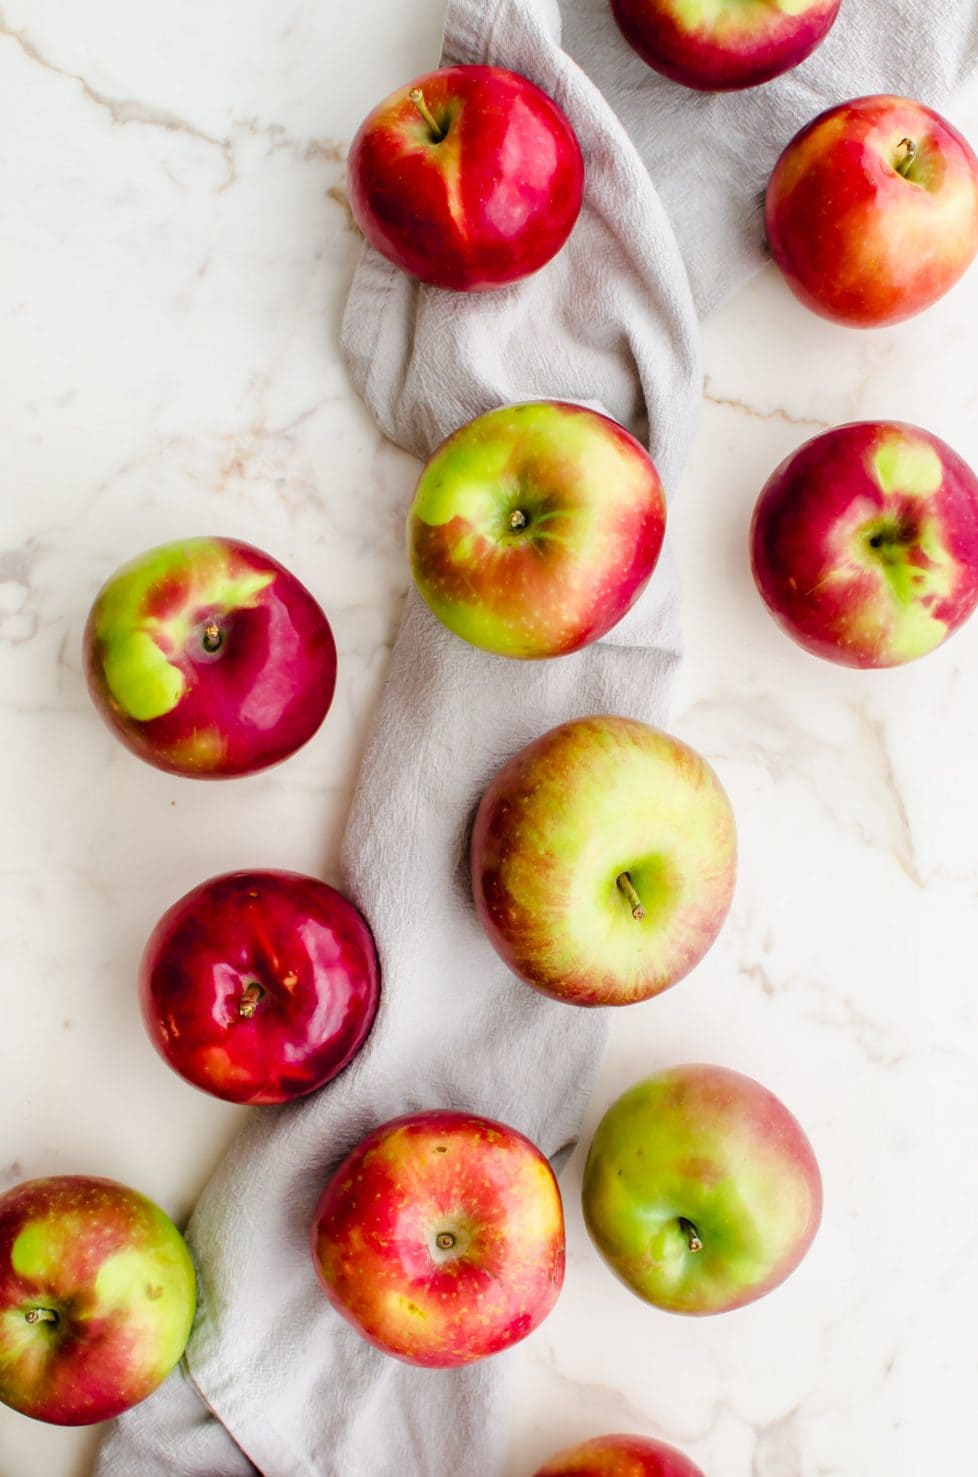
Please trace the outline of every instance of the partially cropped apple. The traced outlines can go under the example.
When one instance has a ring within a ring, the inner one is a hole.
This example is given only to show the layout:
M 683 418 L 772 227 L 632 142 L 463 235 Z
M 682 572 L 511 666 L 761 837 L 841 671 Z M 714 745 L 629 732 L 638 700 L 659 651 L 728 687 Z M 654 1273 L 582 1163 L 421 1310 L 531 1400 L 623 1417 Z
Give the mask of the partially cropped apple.
M 378 105 L 362 123 L 351 146 L 348 167 L 349 196 L 354 218 L 371 245 L 406 273 L 439 287 L 467 291 L 500 288 L 542 268 L 563 247 L 578 217 L 583 197 L 584 171 L 580 147 L 572 127 L 556 103 L 526 77 L 495 66 L 462 65 L 437 70 L 406 85 Z
M 163 915 L 145 947 L 140 972 L 141 1007 L 150 1039 L 165 1060 L 188 1081 L 222 1099 L 243 1104 L 275 1104 L 315 1091 L 338 1074 L 356 1054 L 370 1030 L 378 1002 L 379 969 L 371 934 L 362 916 L 342 895 L 321 881 L 292 872 L 237 872 L 216 877 L 192 890 Z
M 595 1438 L 562 1450 L 535 1472 L 535 1477 L 705 1477 L 700 1469 L 675 1448 L 657 1440 L 636 1435 L 614 1434 Z
M 856 99 L 824 111 L 794 137 L 778 160 L 767 188 L 765 220 L 772 256 L 794 294 L 813 311 L 839 323 L 865 327 L 896 323 L 932 305 L 958 281 L 978 252 L 978 160 L 964 137 L 937 113 L 917 102 L 884 94 Z
M 0 1402 L 39 1421 L 72 1426 L 109 1420 L 149 1396 L 181 1358 L 195 1313 L 196 1289 L 193 1261 L 181 1236 L 165 1214 L 143 1195 L 109 1180 L 77 1175 L 26 1181 L 0 1196 Z
M 653 69 L 690 88 L 709 91 L 736 90 L 764 83 L 800 64 L 825 38 L 839 11 L 840 0 L 611 0 L 614 16 L 626 40 Z
M 808 651 L 839 663 L 860 667 L 890 667 L 927 654 L 962 624 L 978 603 L 978 478 L 947 444 L 920 428 L 896 422 L 866 422 L 838 427 L 807 442 L 777 467 L 758 498 L 750 535 L 753 574 L 760 594 L 782 628 Z
M 557 999 L 584 1006 L 625 1005 L 658 994 L 688 973 L 711 946 L 730 908 L 736 869 L 736 833 L 729 801 L 714 771 L 700 755 L 679 741 L 638 721 L 612 716 L 593 716 L 565 723 L 534 741 L 506 764 L 491 783 L 477 810 L 471 845 L 471 882 L 479 917 L 495 950 L 522 980 Z
M 592 1241 L 616 1275 L 639 1297 L 665 1310 L 686 1314 L 712 1314 L 732 1310 L 760 1298 L 784 1281 L 803 1259 L 817 1231 L 822 1211 L 822 1184 L 813 1150 L 800 1125 L 778 1098 L 751 1078 L 718 1066 L 688 1065 L 666 1070 L 630 1088 L 609 1108 L 599 1124 L 589 1150 L 583 1181 L 583 1215 Z
M 312 1252 L 318 1276 L 331 1303 L 363 1337 L 384 1352 L 412 1364 L 438 1369 L 463 1365 L 501 1351 L 527 1336 L 548 1315 L 562 1287 L 565 1254 L 562 1203 L 548 1160 L 521 1133 L 492 1120 L 461 1112 L 431 1111 L 405 1116 L 378 1127 L 346 1158 L 327 1185 L 316 1211 L 312 1233 Z
M 408 547 L 415 580 L 427 604 L 449 629 L 475 645 L 509 657 L 538 658 L 567 654 L 602 636 L 616 624 L 640 596 L 657 562 L 664 534 L 665 502 L 657 470 L 643 447 L 617 422 L 582 406 L 558 402 L 537 402 L 501 407 L 465 424 L 441 445 L 422 472 L 408 517 Z
M 231 538 L 192 538 L 149 550 L 118 569 L 98 594 L 85 627 L 84 652 L 89 688 L 96 707 L 110 728 L 137 755 L 163 770 L 196 778 L 222 778 L 257 771 L 287 758 L 316 732 L 331 705 L 336 679 L 336 649 L 328 619 L 309 591 L 277 561 L 254 548 Z

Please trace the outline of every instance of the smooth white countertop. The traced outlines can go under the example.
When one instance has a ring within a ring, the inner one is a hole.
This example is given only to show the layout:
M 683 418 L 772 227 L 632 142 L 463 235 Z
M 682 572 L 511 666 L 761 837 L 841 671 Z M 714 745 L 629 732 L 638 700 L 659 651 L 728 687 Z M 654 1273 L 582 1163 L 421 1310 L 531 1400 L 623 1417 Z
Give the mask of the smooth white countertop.
M 143 940 L 163 907 L 204 876 L 242 865 L 290 866 L 335 878 L 338 843 L 364 733 L 383 674 L 406 580 L 401 521 L 416 465 L 382 440 L 350 389 L 337 349 L 338 316 L 359 248 L 343 199 L 344 149 L 365 110 L 394 86 L 435 62 L 442 1 L 184 0 L 0 0 L 0 469 L 4 513 L 0 573 L 0 744 L 3 748 L 0 1187 L 47 1172 L 101 1172 L 135 1184 L 182 1218 L 242 1115 L 184 1086 L 147 1045 L 137 1010 L 133 975 Z M 578 1208 L 580 1154 L 562 1176 L 570 1233 L 567 1286 L 555 1313 L 516 1354 L 509 1477 L 526 1477 L 553 1448 L 611 1428 L 656 1433 L 683 1446 L 711 1477 L 915 1477 L 972 1461 L 978 1291 L 978 903 L 978 619 L 932 657 L 897 672 L 858 674 L 815 661 L 781 637 L 753 591 L 745 550 L 753 498 L 776 463 L 811 433 L 846 420 L 885 415 L 920 422 L 978 465 L 978 269 L 938 307 L 902 328 L 860 335 L 806 315 L 769 269 L 705 328 L 707 392 L 692 461 L 674 497 L 671 530 L 683 572 L 688 652 L 672 727 L 714 762 L 735 803 L 742 865 L 734 911 L 716 949 L 678 990 L 614 1016 L 612 1043 L 584 1131 L 632 1080 L 674 1060 L 713 1059 L 757 1075 L 791 1105 L 811 1135 L 824 1172 L 827 1216 L 811 1256 L 788 1285 L 751 1309 L 711 1320 L 683 1320 L 648 1309 L 614 1282 L 585 1240 Z M 264 776 L 211 787 L 166 777 L 131 758 L 98 723 L 84 690 L 78 646 L 90 599 L 121 560 L 161 540 L 205 532 L 237 534 L 281 557 L 317 593 L 334 624 L 342 661 L 338 698 L 321 734 L 292 761 Z M 0 1410 L 1 1477 L 79 1477 L 90 1470 L 94 1434 L 57 1431 Z M 951 116 L 978 137 L 978 99 Z

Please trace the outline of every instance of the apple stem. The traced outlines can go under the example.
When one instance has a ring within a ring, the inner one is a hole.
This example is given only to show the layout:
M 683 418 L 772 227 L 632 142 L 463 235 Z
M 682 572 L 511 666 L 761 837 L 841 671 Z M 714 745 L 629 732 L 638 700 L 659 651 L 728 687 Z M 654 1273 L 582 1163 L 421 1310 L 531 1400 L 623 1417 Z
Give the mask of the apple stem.
M 258 1004 L 265 994 L 264 989 L 255 981 L 251 981 L 244 990 L 238 1002 L 238 1012 L 240 1017 L 247 1020 L 253 1018 L 256 1012 Z
M 902 177 L 907 178 L 910 169 L 917 155 L 918 149 L 916 142 L 909 137 L 904 137 L 898 145 L 895 166 L 896 170 Z
M 646 915 L 645 909 L 633 885 L 628 872 L 624 870 L 616 879 L 616 884 L 631 906 L 632 917 L 640 922 Z
M 203 629 L 201 640 L 205 651 L 212 654 L 219 650 L 223 640 L 222 632 L 217 622 L 212 620 Z
M 409 99 L 414 105 L 431 132 L 433 142 L 441 142 L 445 136 L 445 132 L 440 126 L 428 107 L 421 88 L 412 88 L 408 95 Z
M 45 1308 L 33 1308 L 25 1314 L 27 1323 L 33 1325 L 41 1323 L 56 1323 L 60 1320 L 57 1312 L 51 1309 Z
M 699 1252 L 702 1248 L 703 1244 L 696 1227 L 691 1221 L 684 1217 L 679 1217 L 678 1222 L 680 1229 L 686 1237 L 688 1248 L 691 1253 Z
M 527 526 L 527 518 L 524 512 L 519 509 L 515 509 L 511 514 L 509 520 L 510 528 L 514 531 L 522 529 Z
M 450 1250 L 456 1245 L 456 1238 L 453 1233 L 445 1231 L 440 1233 L 436 1236 L 436 1244 L 440 1250 Z

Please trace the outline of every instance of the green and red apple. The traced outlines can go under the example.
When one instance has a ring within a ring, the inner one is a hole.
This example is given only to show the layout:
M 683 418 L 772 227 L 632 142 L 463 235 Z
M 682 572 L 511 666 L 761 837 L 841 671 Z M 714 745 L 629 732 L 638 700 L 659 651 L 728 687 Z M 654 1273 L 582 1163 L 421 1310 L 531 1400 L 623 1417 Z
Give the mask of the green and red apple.
M 494 778 L 478 807 L 471 844 L 471 878 L 477 913 L 491 943 L 513 972 L 525 982 L 559 1000 L 584 1006 L 623 1005 L 658 994 L 690 972 L 714 942 L 731 904 L 736 870 L 736 831 L 729 801 L 713 769 L 698 753 L 676 739 L 635 720 L 605 715 L 572 720 L 546 733 L 512 758 Z
M 429 1368 L 457 1367 L 495 1354 L 527 1336 L 550 1313 L 563 1283 L 565 1250 L 562 1202 L 552 1169 L 540 1151 L 517 1130 L 467 1112 L 430 1111 L 408 1115 L 380 1126 L 356 1147 L 331 1178 L 316 1209 L 311 1239 L 314 1264 L 327 1298 L 342 1316 L 377 1349 L 404 1361 Z
M 0 1196 L 0 1402 L 43 1422 L 74 1426 L 109 1420 L 149 1396 L 178 1362 L 187 1343 L 195 1311 L 196 1287 L 193 1263 L 182 1237 L 163 1211 L 144 1196 L 113 1181 L 93 1177 L 65 1176 L 27 1181 Z
M 790 141 L 776 164 L 767 189 L 765 220 L 772 256 L 794 294 L 813 311 L 840 323 L 866 327 L 896 323 L 932 305 L 957 282 L 978 253 L 978 160 L 967 141 L 946 119 L 920 103 L 897 96 L 877 95 L 842 103 L 820 114 Z
M 822 1183 L 814 1152 L 797 1120 L 774 1094 L 752 1079 L 720 1066 L 686 1065 L 663 1071 L 633 1086 L 612 1104 L 598 1125 L 586 1160 L 582 1196 L 585 1224 L 596 1247 L 615 1274 L 639 1297 L 661 1309 L 684 1314 L 714 1314 L 741 1307 L 770 1292 L 792 1273 L 808 1251 L 822 1216 Z
M 415 581 L 428 606 L 449 629 L 474 645 L 511 658 L 544 658 L 570 653 L 606 634 L 636 602 L 654 570 L 664 537 L 665 501 L 660 480 L 648 453 L 620 424 L 597 412 L 571 403 L 543 401 L 504 406 L 467 423 L 442 443 L 422 472 L 408 517 L 408 549 Z
M 752 568 L 759 593 L 782 628 L 806 650 L 844 665 L 869 668 L 895 666 L 931 652 L 964 622 L 978 603 L 978 480 L 965 462 L 945 443 L 924 429 L 897 422 L 866 422 L 837 427 L 806 442 L 776 469 L 758 497 L 750 534 Z

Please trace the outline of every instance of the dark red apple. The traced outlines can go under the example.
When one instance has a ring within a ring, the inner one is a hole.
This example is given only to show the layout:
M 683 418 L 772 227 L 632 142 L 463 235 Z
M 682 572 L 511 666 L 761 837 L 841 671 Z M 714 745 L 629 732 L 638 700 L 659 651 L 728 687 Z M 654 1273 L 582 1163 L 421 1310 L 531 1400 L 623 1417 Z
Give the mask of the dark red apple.
M 469 291 L 502 287 L 540 269 L 562 248 L 575 224 L 583 198 L 584 168 L 577 137 L 560 108 L 528 78 L 498 67 L 472 65 L 444 68 L 416 80 L 391 95 L 368 115 L 353 140 L 348 163 L 349 198 L 355 219 L 371 245 L 406 273 L 438 287 Z
M 221 778 L 257 771 L 287 758 L 316 732 L 331 705 L 336 681 L 336 649 L 328 619 L 310 592 L 281 564 L 253 547 L 231 538 L 192 538 L 150 550 L 117 570 L 96 597 L 85 631 L 84 654 L 90 693 L 104 721 L 135 754 L 162 769 L 196 778 Z
M 366 1339 L 387 1354 L 427 1368 L 455 1367 L 495 1354 L 527 1336 L 549 1313 L 563 1284 L 565 1248 L 562 1202 L 552 1169 L 540 1151 L 518 1131 L 491 1120 L 461 1112 L 431 1110 L 392 1120 L 370 1133 L 334 1173 L 319 1202 L 312 1230 L 312 1251 L 317 1273 L 330 1302 Z
M 964 137 L 935 111 L 905 98 L 885 95 L 859 98 L 824 111 L 794 137 L 779 158 L 768 185 L 765 220 L 772 256 L 794 294 L 813 311 L 840 323 L 865 327 L 896 323 L 930 306 L 957 282 L 978 252 L 978 161 Z
M 366 1039 L 378 1004 L 379 972 L 372 936 L 362 916 L 341 894 L 322 882 L 293 872 L 236 872 L 211 879 L 184 896 L 163 915 L 146 945 L 140 971 L 141 1008 L 150 1038 L 164 1059 L 186 1080 L 220 1098 L 243 1104 L 279 1103 L 317 1090 L 344 1068 Z

